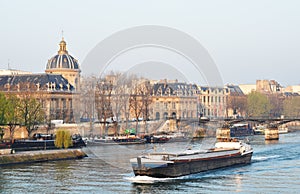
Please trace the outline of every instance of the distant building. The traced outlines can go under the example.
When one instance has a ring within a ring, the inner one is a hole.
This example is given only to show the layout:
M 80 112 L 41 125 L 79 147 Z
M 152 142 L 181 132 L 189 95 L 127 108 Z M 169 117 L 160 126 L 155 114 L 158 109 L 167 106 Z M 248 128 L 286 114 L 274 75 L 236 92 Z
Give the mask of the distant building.
M 200 116 L 211 118 L 222 118 L 226 117 L 226 103 L 227 99 L 228 89 L 224 88 L 216 87 L 209 87 L 199 86 L 199 104 Z
M 194 84 L 181 83 L 177 81 L 171 81 L 163 80 L 158 82 L 153 85 L 152 102 L 152 111 L 153 115 L 152 118 L 157 119 L 175 118 L 177 119 L 198 118 L 198 108 L 197 101 L 199 92 L 198 87 Z
M 290 86 L 286 87 L 284 91 L 287 92 L 292 93 L 296 93 L 300 94 L 300 85 L 293 85 L 295 86 Z
M 7 69 L 9 70 L 0 70 L 0 76 L 3 75 L 16 75 L 29 74 L 33 74 L 30 72 L 24 71 L 12 69 Z
M 247 98 L 246 96 L 240 87 L 241 86 L 233 85 L 228 85 L 226 86 L 227 90 L 227 104 L 226 111 L 227 117 L 232 117 L 236 118 L 241 116 L 245 116 L 246 112 L 246 108 Z
M 255 91 L 256 91 L 256 84 L 240 84 L 238 85 L 241 90 L 242 90 L 243 94 L 247 95 L 252 92 Z
M 43 107 L 49 120 L 62 120 L 66 123 L 74 122 L 73 100 L 76 95 L 75 90 L 79 88 L 80 72 L 78 61 L 68 54 L 66 47 L 66 43 L 63 39 L 60 43 L 60 48 L 57 55 L 56 55 L 49 60 L 46 67 L 46 73 L 38 73 L 38 74 L 16 70 L 0 70 L 0 92 L 16 94 L 18 96 L 22 96 L 22 94 L 27 93 L 41 101 Z
M 256 91 L 261 93 L 270 94 L 278 93 L 282 93 L 283 89 L 283 88 L 277 81 L 273 80 L 257 80 L 256 83 Z

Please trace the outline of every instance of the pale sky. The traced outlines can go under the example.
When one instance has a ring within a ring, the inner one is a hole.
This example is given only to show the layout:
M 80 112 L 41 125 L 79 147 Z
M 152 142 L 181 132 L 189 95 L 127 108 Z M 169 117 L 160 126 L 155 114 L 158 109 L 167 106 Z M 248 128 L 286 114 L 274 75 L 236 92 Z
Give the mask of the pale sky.
M 44 72 L 47 60 L 57 53 L 58 44 L 61 39 L 61 31 L 63 30 L 69 53 L 81 63 L 92 49 L 101 41 L 115 32 L 136 26 L 145 25 L 159 25 L 174 28 L 184 32 L 197 39 L 202 46 L 206 49 L 215 62 L 221 74 L 224 83 L 243 84 L 255 83 L 255 79 L 274 79 L 284 86 L 300 84 L 300 4 L 299 0 L 253 0 L 249 1 L 231 0 L 208 1 L 194 0 L 143 0 L 71 1 L 52 0 L 46 1 L 22 0 L 18 1 L 8 0 L 0 0 L 0 69 L 7 69 L 9 64 L 10 68 L 36 72 Z M 81 66 L 83 74 L 86 68 Z

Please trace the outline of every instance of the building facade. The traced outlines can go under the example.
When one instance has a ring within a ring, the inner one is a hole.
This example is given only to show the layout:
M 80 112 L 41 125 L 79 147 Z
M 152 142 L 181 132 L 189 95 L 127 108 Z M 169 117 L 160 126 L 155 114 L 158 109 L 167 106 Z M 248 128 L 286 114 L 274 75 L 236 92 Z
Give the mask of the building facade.
M 163 80 L 153 85 L 152 102 L 152 118 L 157 119 L 155 120 L 162 119 L 172 118 L 181 119 L 193 119 L 198 118 L 198 98 L 199 92 L 198 87 L 194 84 L 190 84 L 182 83 L 175 81 L 171 81 Z
M 228 91 L 226 88 L 214 87 L 207 87 L 199 86 L 200 93 L 199 97 L 200 111 L 200 116 L 202 117 L 215 118 L 224 118 L 226 115 L 226 105 L 228 93 Z
M 41 73 L 37 74 L 33 73 L 14 70 L 10 70 L 2 71 L 0 78 L 0 91 L 1 91 L 7 94 L 14 94 L 22 98 L 23 94 L 29 95 L 34 98 L 38 99 L 41 103 L 46 115 L 45 122 L 52 120 L 62 120 L 66 123 L 71 123 L 75 122 L 74 113 L 74 100 L 77 94 L 76 89 L 80 89 L 80 71 L 78 61 L 68 54 L 66 47 L 66 43 L 63 39 L 59 44 L 60 48 L 58 54 L 51 58 L 47 63 L 45 73 Z

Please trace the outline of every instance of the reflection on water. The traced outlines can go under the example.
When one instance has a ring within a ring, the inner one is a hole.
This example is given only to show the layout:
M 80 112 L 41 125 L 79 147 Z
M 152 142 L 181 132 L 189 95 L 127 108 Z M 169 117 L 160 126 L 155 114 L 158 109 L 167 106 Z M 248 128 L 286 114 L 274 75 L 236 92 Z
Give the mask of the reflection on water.
M 53 170 L 53 172 L 55 180 L 63 182 L 65 180 L 67 180 L 71 178 L 72 176 L 72 169 L 70 169 L 70 165 L 68 161 L 63 161 L 65 162 L 54 163 Z
M 133 173 L 129 164 L 129 158 L 137 155 L 143 152 L 153 150 L 153 144 L 144 145 L 117 146 L 87 147 L 85 150 L 90 157 L 80 160 L 76 160 L 62 161 L 2 167 L 0 170 L 0 192 L 5 193 L 109 193 L 204 193 L 231 193 L 235 192 L 250 193 L 295 193 L 300 190 L 299 182 L 300 166 L 300 132 L 281 135 L 279 141 L 271 144 L 267 144 L 264 139 L 259 137 L 250 142 L 254 149 L 253 162 L 249 165 L 220 169 L 177 178 L 161 179 L 146 177 L 134 177 Z M 176 142 L 171 144 L 157 145 L 157 149 L 177 150 L 177 146 L 186 146 L 185 143 Z M 202 148 L 201 141 L 190 144 L 194 147 Z
M 235 193 L 236 192 L 241 192 L 242 190 L 242 176 L 238 174 L 234 176 L 234 183 L 236 187 Z
M 280 140 L 265 140 L 265 144 L 277 144 L 279 141 Z

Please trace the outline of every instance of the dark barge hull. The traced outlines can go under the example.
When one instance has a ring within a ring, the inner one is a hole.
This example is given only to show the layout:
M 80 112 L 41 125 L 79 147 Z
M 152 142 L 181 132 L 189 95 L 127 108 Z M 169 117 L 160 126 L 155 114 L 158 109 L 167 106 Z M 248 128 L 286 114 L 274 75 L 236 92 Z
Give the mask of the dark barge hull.
M 182 161 L 178 160 L 173 163 L 169 163 L 166 167 L 152 168 L 139 168 L 137 167 L 133 168 L 134 174 L 137 176 L 147 176 L 161 178 L 173 177 L 177 177 L 206 171 L 237 165 L 243 165 L 248 164 L 251 162 L 252 152 L 243 155 L 237 154 L 233 156 L 220 157 L 214 158 L 202 158 L 197 160 L 189 161 Z
M 55 140 L 16 140 L 11 146 L 11 148 L 17 152 L 20 151 L 26 151 L 41 150 L 58 149 L 55 145 Z M 73 145 L 69 148 L 78 148 L 85 147 L 86 145 L 83 140 L 75 140 L 77 141 L 73 141 Z

